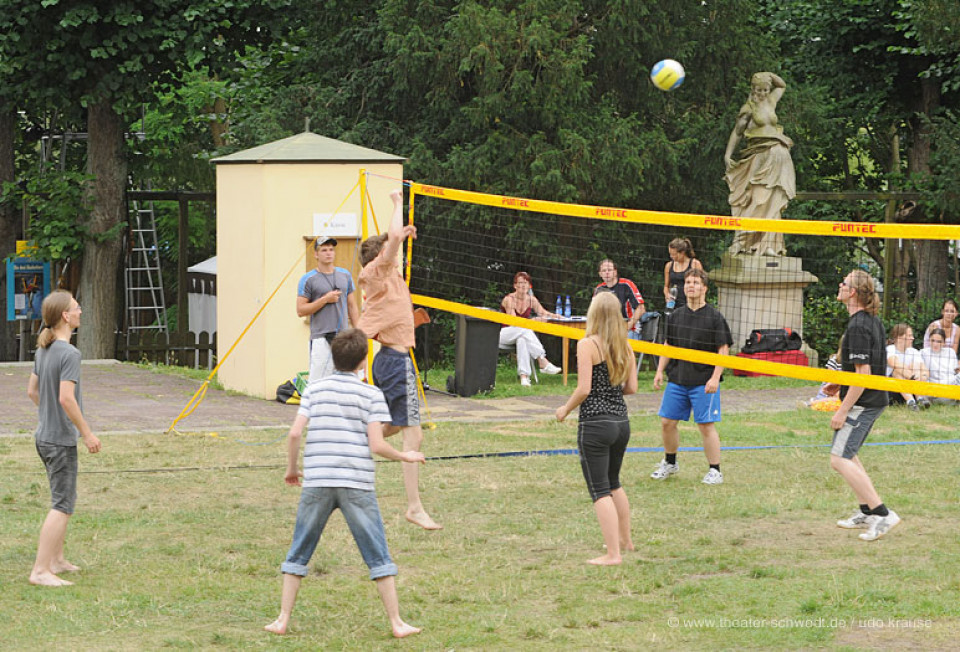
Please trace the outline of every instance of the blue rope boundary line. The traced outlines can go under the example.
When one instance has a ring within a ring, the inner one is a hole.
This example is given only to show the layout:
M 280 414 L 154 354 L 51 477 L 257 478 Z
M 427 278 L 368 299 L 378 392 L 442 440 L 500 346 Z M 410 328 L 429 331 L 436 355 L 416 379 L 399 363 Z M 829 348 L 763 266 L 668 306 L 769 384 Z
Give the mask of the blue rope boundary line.
M 579 455 L 578 449 L 545 449 L 543 450 L 479 453 L 459 455 L 426 457 L 428 461 L 487 458 L 507 458 L 544 456 Z M 779 449 L 814 448 L 830 448 L 833 444 L 799 444 L 795 445 L 761 445 L 739 446 L 722 446 L 720 451 L 762 450 Z M 949 440 L 929 440 L 894 442 L 884 442 L 864 443 L 868 447 L 920 445 L 933 445 L 960 444 L 960 438 Z M 625 452 L 632 453 L 663 452 L 664 448 L 660 447 L 628 447 Z M 693 446 L 680 446 L 678 452 L 696 452 L 703 451 L 703 447 Z
M 284 468 L 286 464 L 265 464 L 259 465 L 218 466 L 210 467 L 173 467 L 167 468 L 84 470 L 78 472 L 83 475 L 127 473 L 167 473 L 218 470 L 269 469 Z M 441 461 L 465 459 L 500 458 L 512 458 L 546 456 L 577 455 L 577 449 L 544 449 L 544 450 L 477 453 L 460 455 L 426 457 L 427 461 Z M 813 448 L 830 448 L 832 444 L 799 444 L 797 445 L 769 445 L 729 446 L 721 447 L 721 451 L 759 450 Z M 960 438 L 949 440 L 938 440 L 867 443 L 863 446 L 875 447 L 886 446 L 932 445 L 960 444 Z M 663 452 L 663 447 L 628 447 L 626 452 L 632 453 L 649 452 Z M 702 451 L 703 447 L 678 447 L 680 452 L 693 452 Z M 30 474 L 46 472 L 32 470 L 25 472 Z M 387 460 L 374 460 L 378 463 L 391 463 Z

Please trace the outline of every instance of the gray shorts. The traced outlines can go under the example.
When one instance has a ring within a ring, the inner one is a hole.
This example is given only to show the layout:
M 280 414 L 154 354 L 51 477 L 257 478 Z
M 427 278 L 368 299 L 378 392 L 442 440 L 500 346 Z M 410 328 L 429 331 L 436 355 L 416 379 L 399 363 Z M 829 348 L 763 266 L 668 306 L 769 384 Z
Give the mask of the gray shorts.
M 849 412 L 841 429 L 835 430 L 831 454 L 847 459 L 851 459 L 856 456 L 877 419 L 885 408 L 881 407 L 872 408 L 859 406 L 854 406 Z
M 70 515 L 74 512 L 77 494 L 78 455 L 76 446 L 68 446 L 39 442 L 35 442 L 36 449 L 45 466 L 49 482 L 51 494 L 51 509 Z

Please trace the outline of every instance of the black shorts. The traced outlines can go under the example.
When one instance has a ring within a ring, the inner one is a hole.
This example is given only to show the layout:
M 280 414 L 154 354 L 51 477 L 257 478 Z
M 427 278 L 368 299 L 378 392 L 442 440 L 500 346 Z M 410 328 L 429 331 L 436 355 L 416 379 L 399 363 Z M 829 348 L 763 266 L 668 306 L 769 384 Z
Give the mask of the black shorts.
M 580 419 L 578 427 L 578 446 L 582 470 L 591 498 L 594 502 L 610 494 L 614 490 L 621 488 L 619 476 L 624 456 L 630 437 L 630 426 L 628 417 L 615 415 L 601 415 L 584 420 Z

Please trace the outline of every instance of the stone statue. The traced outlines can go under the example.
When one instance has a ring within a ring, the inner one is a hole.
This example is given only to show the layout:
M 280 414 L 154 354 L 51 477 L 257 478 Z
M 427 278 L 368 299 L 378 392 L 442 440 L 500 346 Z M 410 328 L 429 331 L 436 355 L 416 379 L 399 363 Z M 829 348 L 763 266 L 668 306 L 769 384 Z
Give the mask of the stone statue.
M 785 83 L 778 75 L 768 72 L 758 72 L 752 76 L 750 97 L 739 111 L 736 124 L 730 136 L 725 153 L 726 180 L 730 189 L 729 201 L 733 217 L 779 219 L 789 200 L 796 196 L 795 170 L 788 150 L 793 144 L 792 140 L 783 134 L 775 112 L 777 103 L 785 91 Z M 743 231 L 737 231 L 729 253 L 768 256 L 784 256 L 785 252 L 783 234 Z M 733 154 L 741 139 L 746 139 L 739 161 L 733 161 Z

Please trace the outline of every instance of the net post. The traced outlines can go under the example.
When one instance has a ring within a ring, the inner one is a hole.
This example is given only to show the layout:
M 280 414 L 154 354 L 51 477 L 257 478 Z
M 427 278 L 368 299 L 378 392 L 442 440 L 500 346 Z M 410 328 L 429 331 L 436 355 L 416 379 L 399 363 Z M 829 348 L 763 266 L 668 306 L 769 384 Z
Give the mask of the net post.
M 881 317 L 885 320 L 889 320 L 893 307 L 894 287 L 893 289 L 895 260 L 894 249 L 896 242 L 894 239 L 886 238 L 884 248 L 883 291 L 883 299 L 881 309 Z M 884 219 L 886 223 L 893 223 L 896 210 L 896 199 L 892 196 L 886 203 Z
M 411 280 L 412 252 L 413 238 L 408 238 L 407 242 L 406 265 L 405 274 L 407 286 L 409 287 Z M 412 227 L 414 224 L 414 201 L 416 193 L 413 187 L 411 185 L 410 192 L 409 215 L 409 223 Z

